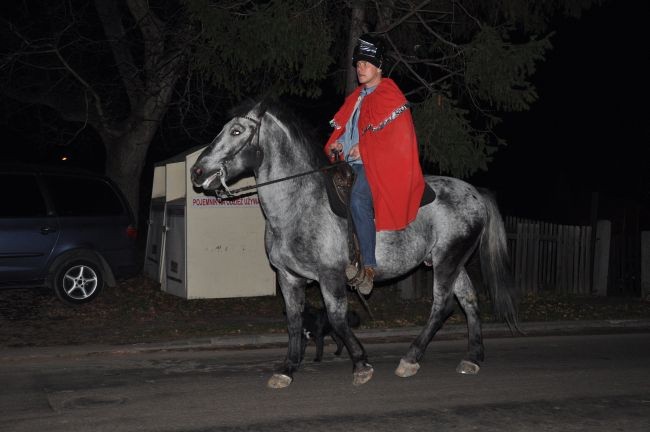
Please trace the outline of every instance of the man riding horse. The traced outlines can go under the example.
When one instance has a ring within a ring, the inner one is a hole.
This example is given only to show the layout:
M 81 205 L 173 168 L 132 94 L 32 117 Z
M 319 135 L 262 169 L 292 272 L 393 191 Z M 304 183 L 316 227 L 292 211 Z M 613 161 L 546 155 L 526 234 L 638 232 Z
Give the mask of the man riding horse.
M 350 284 L 366 295 L 371 292 L 377 263 L 375 258 L 376 232 L 384 230 L 401 230 L 416 218 L 425 185 L 419 161 L 417 139 L 407 100 L 394 81 L 389 78 L 382 78 L 382 67 L 384 63 L 383 47 L 380 40 L 369 35 L 362 35 L 359 39 L 351 61 L 356 69 L 359 86 L 346 99 L 330 123 L 335 128 L 325 146 L 326 155 L 341 154 L 351 165 L 357 177 L 350 193 L 350 210 L 359 243 L 361 263 L 349 263 L 345 271 Z
M 341 148 L 348 158 L 360 158 L 364 164 L 354 169 L 364 174 L 358 184 L 365 178 L 375 220 L 370 212 L 365 222 L 372 223 L 372 241 L 377 229 L 375 254 L 363 250 L 362 279 L 389 280 L 403 275 L 425 262 L 432 267 L 432 305 L 428 321 L 399 362 L 394 374 L 404 378 L 416 375 L 429 342 L 453 313 L 457 299 L 466 317 L 468 330 L 468 349 L 456 370 L 463 374 L 477 374 L 484 356 L 478 296 L 465 265 L 476 250 L 480 257 L 482 280 L 489 290 L 496 317 L 516 326 L 516 287 L 511 278 L 505 228 L 495 200 L 488 194 L 459 179 L 437 176 L 422 178 L 412 121 L 404 96 L 390 79 L 381 77 L 382 54 L 377 41 L 364 36 L 356 49 L 355 62 L 361 86 L 346 101 L 334 119 L 336 130 L 324 149 Z M 330 324 L 347 348 L 353 367 L 353 385 L 362 385 L 372 378 L 374 371 L 364 347 L 347 322 L 348 302 L 343 269 L 349 261 L 344 253 L 349 223 L 331 208 L 324 175 L 311 175 L 322 170 L 326 158 L 303 131 L 295 117 L 276 106 L 260 101 L 241 106 L 201 154 L 190 170 L 194 186 L 218 192 L 240 176 L 253 172 L 256 180 L 260 205 L 265 218 L 265 251 L 276 273 L 286 312 L 288 341 L 286 357 L 266 383 L 271 389 L 290 386 L 302 361 L 303 312 L 307 285 L 318 282 Z M 435 192 L 435 199 L 420 207 L 424 191 Z M 364 267 L 372 267 L 371 255 L 376 255 L 377 273 Z M 360 99 L 358 119 L 350 120 Z M 216 229 L 228 229 L 214 220 Z

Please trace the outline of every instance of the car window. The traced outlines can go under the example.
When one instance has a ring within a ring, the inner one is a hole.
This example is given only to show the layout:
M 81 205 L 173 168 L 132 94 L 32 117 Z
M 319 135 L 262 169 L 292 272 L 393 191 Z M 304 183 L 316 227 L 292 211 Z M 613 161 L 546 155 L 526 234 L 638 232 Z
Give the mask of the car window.
M 104 180 L 91 178 L 67 176 L 45 175 L 45 181 L 53 197 L 54 205 L 58 215 L 63 216 L 84 216 L 117 215 L 123 213 L 123 207 L 120 200 L 111 186 Z
M 0 218 L 14 218 L 43 217 L 47 215 L 47 210 L 45 202 L 37 182 L 36 176 L 28 174 L 16 174 L 0 173 L 0 195 L 2 202 L 0 205 Z

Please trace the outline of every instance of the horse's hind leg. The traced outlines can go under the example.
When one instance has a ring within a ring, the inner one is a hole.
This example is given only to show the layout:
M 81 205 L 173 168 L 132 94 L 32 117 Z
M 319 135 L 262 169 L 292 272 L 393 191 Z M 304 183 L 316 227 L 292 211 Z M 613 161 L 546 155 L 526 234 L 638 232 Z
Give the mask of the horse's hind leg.
M 340 337 L 336 335 L 336 334 L 332 332 L 331 335 L 332 339 L 333 339 L 337 346 L 337 348 L 334 354 L 337 356 L 339 356 L 342 352 L 342 350 L 344 346 L 344 344 Z
M 304 307 L 305 297 L 305 288 L 307 284 L 307 280 L 296 277 L 283 270 L 277 270 L 278 280 L 284 300 L 285 304 L 287 324 L 289 340 L 287 355 L 279 371 L 272 376 L 267 383 L 268 387 L 275 388 L 281 388 L 289 386 L 293 379 L 293 372 L 297 370 L 302 359 L 303 352 L 302 347 L 303 330 L 302 321 L 302 312 Z
M 456 369 L 458 373 L 465 374 L 477 374 L 480 368 L 478 364 L 484 360 L 484 350 L 479 312 L 479 307 L 476 292 L 470 279 L 464 267 L 458 277 L 454 285 L 454 293 L 458 300 L 466 315 L 468 330 L 468 353 L 466 359 L 462 360 Z
M 443 271 L 434 269 L 434 278 L 433 301 L 432 309 L 427 324 L 411 345 L 406 355 L 400 360 L 400 364 L 395 371 L 395 374 L 401 377 L 408 377 L 416 374 L 420 367 L 418 362 L 422 357 L 428 345 L 437 331 L 441 328 L 448 317 L 453 313 L 454 303 L 454 299 L 452 293 L 453 280 L 453 275 L 443 275 Z

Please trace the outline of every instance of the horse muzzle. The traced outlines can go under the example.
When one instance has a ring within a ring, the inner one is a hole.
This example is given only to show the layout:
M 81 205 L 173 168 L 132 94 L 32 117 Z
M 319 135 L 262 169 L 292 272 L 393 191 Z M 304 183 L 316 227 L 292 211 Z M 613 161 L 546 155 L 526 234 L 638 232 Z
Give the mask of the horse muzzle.
M 210 191 L 216 190 L 221 187 L 225 178 L 226 174 L 225 168 L 219 167 L 211 174 L 206 173 L 201 167 L 195 165 L 191 170 L 191 180 L 194 186 Z

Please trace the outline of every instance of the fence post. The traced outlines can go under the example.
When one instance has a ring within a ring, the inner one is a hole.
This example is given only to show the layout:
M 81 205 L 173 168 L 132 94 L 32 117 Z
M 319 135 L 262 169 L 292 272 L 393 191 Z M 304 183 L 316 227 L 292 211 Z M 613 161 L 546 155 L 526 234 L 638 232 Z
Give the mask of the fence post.
M 650 231 L 642 231 L 641 234 L 641 295 L 643 299 L 650 300 Z
M 611 222 L 607 220 L 599 220 L 597 223 L 597 228 L 596 241 L 594 246 L 595 254 L 595 261 L 593 277 L 594 285 L 594 289 L 593 294 L 597 295 L 606 296 L 607 294 L 607 287 L 610 245 L 611 239 Z
M 597 233 L 597 218 L 598 212 L 599 192 L 592 192 L 591 201 L 591 207 L 590 216 L 591 222 L 590 226 L 591 228 L 590 238 L 589 257 L 589 283 L 588 292 L 594 293 L 595 291 L 594 281 L 595 267 L 595 245 Z

